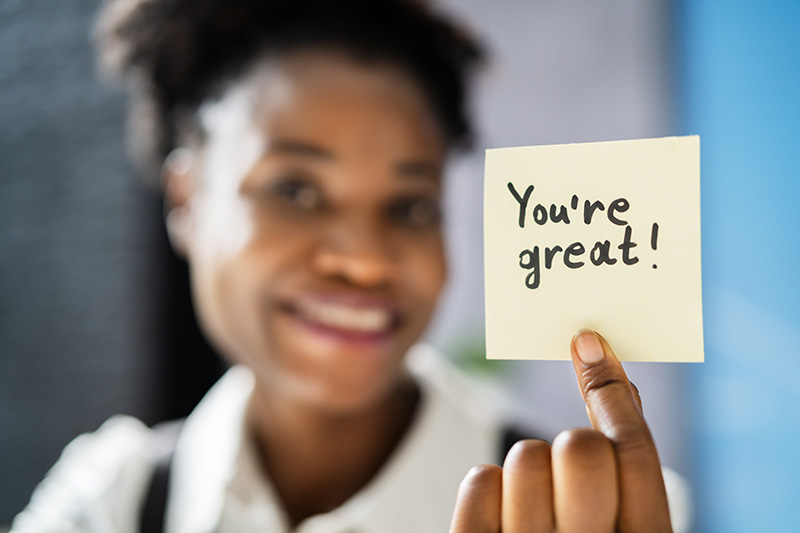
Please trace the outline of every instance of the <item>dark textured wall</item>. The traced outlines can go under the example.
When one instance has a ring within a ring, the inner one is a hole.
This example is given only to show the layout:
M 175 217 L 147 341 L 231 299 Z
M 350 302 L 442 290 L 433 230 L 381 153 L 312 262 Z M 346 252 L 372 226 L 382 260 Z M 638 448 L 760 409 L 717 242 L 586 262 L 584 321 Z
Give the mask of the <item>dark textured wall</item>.
M 187 320 L 181 297 L 185 274 L 170 255 L 161 227 L 159 197 L 140 184 L 125 159 L 123 136 L 124 100 L 121 94 L 101 85 L 96 79 L 90 31 L 98 0 L 1 0 L 0 5 L 0 525 L 7 523 L 26 503 L 35 484 L 57 458 L 62 447 L 78 433 L 93 430 L 112 413 L 131 413 L 149 422 L 184 413 L 199 393 L 179 401 L 156 391 L 175 390 L 210 366 L 206 360 L 181 380 L 173 357 L 165 356 L 178 341 L 175 333 Z M 209 379 L 201 380 L 194 388 L 202 390 Z
M 145 377 L 153 364 L 147 353 L 148 325 L 140 310 L 148 292 L 136 290 L 149 282 L 142 253 L 148 246 L 148 228 L 136 215 L 148 205 L 148 199 L 123 162 L 121 97 L 101 88 L 94 80 L 94 64 L 88 32 L 97 2 L 73 0 L 66 2 L 20 0 L 0 3 L 0 262 L 0 523 L 7 522 L 25 504 L 35 483 L 58 456 L 61 448 L 79 432 L 91 430 L 116 410 L 148 417 L 152 406 L 146 395 Z

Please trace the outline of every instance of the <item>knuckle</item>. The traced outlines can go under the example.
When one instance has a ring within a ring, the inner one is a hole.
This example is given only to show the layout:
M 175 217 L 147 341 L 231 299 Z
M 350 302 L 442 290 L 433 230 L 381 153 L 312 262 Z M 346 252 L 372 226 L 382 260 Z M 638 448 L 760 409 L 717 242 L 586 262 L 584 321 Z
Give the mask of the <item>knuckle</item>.
M 563 431 L 558 434 L 553 444 L 554 448 L 577 449 L 577 450 L 593 448 L 598 446 L 602 446 L 608 442 L 608 439 L 600 432 L 592 428 L 576 428 Z
M 507 455 L 505 460 L 504 467 L 525 468 L 523 469 L 538 468 L 544 464 L 549 463 L 551 450 L 550 444 L 544 441 L 530 439 L 519 441 L 512 446 Z
M 553 455 L 571 463 L 580 465 L 583 469 L 590 469 L 605 468 L 614 458 L 614 449 L 610 440 L 599 431 L 589 428 L 580 428 L 561 432 L 553 442 Z
M 502 474 L 502 469 L 497 465 L 483 464 L 481 465 L 473 466 L 468 472 L 461 483 L 462 489 L 473 489 L 491 486 L 500 482 Z
M 609 365 L 601 365 L 585 369 L 582 374 L 581 382 L 584 394 L 588 398 L 591 394 L 596 394 L 601 391 L 616 388 L 628 387 L 627 381 L 621 377 L 616 369 Z

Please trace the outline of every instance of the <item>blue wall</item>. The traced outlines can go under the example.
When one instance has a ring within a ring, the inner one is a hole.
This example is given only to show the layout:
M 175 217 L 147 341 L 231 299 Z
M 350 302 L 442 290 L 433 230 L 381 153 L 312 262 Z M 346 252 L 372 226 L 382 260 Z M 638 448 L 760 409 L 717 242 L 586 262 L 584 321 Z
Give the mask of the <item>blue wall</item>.
M 700 133 L 702 161 L 704 295 L 707 363 L 689 369 L 698 532 L 800 531 L 800 305 L 800 58 L 800 1 L 756 1 L 685 0 L 680 7 L 677 23 L 684 133 Z

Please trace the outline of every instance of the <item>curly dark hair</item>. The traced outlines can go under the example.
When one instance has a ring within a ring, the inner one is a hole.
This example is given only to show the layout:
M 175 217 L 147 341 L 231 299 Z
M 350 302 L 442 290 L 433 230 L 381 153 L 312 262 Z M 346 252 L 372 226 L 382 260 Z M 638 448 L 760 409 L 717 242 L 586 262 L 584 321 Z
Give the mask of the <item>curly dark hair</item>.
M 95 34 L 103 73 L 110 78 L 125 83 L 132 96 L 129 118 L 129 132 L 134 158 L 148 175 L 153 176 L 167 154 L 174 148 L 201 104 L 218 95 L 250 65 L 265 54 L 286 52 L 300 48 L 315 47 L 337 48 L 361 59 L 389 61 L 406 70 L 419 84 L 435 112 L 452 147 L 468 147 L 473 137 L 466 109 L 466 86 L 468 78 L 483 58 L 482 46 L 459 27 L 418 0 L 113 0 L 100 11 Z

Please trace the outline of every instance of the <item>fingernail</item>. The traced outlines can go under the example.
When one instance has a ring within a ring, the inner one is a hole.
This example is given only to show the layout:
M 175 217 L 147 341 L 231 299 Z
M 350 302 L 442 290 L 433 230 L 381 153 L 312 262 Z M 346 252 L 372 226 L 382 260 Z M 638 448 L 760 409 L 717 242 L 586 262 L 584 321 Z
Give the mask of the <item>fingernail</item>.
M 590 330 L 581 330 L 577 335 L 574 343 L 577 354 L 583 363 L 588 364 L 594 364 L 604 360 L 604 352 L 597 334 Z

